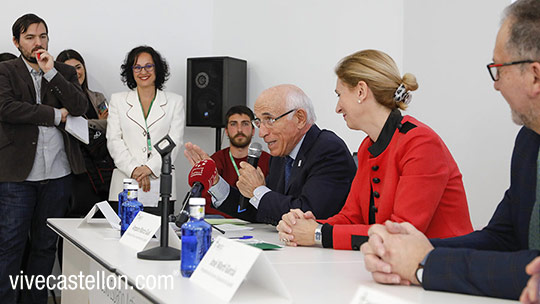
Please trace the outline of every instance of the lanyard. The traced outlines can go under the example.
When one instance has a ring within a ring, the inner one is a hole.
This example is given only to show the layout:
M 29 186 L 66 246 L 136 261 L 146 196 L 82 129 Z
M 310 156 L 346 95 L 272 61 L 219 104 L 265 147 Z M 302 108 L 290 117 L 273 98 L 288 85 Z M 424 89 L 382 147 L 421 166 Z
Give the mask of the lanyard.
M 233 157 L 231 152 L 229 148 L 229 155 L 234 168 L 238 176 L 240 176 L 239 171 Z
M 157 95 L 157 92 L 156 92 L 153 99 L 152 100 L 147 113 L 145 115 L 144 110 L 142 104 L 141 100 L 140 102 L 140 97 L 139 95 L 139 100 L 145 121 L 146 132 L 147 140 L 148 151 L 147 155 L 148 154 L 149 156 L 152 149 L 150 133 L 148 127 L 147 122 L 147 118 L 150 113 L 153 103 Z

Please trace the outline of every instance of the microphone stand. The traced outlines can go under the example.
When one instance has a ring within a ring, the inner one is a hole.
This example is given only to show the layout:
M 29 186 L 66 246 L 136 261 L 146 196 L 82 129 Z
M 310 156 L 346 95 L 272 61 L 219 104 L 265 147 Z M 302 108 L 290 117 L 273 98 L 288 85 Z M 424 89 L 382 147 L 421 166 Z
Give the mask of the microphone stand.
M 144 251 L 138 253 L 137 256 L 139 259 L 154 260 L 180 260 L 180 250 L 168 246 L 169 229 L 168 218 L 168 207 L 172 191 L 172 173 L 171 152 L 176 145 L 168 135 L 154 146 L 162 157 L 162 161 L 160 187 L 160 195 L 162 204 L 161 209 L 161 221 L 160 246 Z

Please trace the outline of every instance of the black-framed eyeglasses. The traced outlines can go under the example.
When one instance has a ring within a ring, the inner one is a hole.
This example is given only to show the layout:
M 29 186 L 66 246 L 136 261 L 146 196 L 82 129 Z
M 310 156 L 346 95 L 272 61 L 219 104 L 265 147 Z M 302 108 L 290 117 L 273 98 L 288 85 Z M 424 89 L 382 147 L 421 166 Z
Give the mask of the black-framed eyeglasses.
M 491 63 L 487 65 L 487 68 L 491 77 L 494 81 L 498 81 L 499 79 L 499 73 L 498 69 L 501 67 L 514 65 L 528 63 L 533 63 L 536 61 L 530 60 L 522 60 L 520 61 L 516 61 L 504 63 L 497 64 L 495 63 Z
M 263 119 L 255 118 L 252 122 L 255 127 L 260 128 L 261 124 L 266 126 L 267 127 L 272 127 L 276 121 L 297 110 L 298 109 L 292 109 L 281 115 L 275 118 L 267 118 Z
M 149 73 L 153 71 L 155 66 L 155 64 L 147 64 L 143 66 L 137 65 L 133 66 L 132 68 L 135 73 L 140 73 L 142 70 L 143 69 L 147 72 Z

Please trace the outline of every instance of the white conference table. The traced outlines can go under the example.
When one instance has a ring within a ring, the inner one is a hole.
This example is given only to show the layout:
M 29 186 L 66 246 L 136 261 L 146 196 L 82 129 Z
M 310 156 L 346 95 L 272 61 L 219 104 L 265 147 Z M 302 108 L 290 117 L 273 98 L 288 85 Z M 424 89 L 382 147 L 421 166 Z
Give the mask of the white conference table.
M 180 261 L 151 261 L 137 259 L 136 254 L 132 249 L 119 243 L 119 231 L 112 229 L 104 219 L 95 219 L 90 228 L 77 228 L 82 219 L 48 219 L 48 225 L 64 239 L 63 266 L 63 275 L 95 273 L 98 269 L 114 275 L 127 277 L 130 284 L 134 289 L 128 295 L 118 290 L 100 290 L 97 295 L 90 290 L 62 290 L 62 303 L 93 303 L 92 299 L 105 297 L 112 303 L 226 303 L 180 275 Z M 263 252 L 277 272 L 292 297 L 292 303 L 351 303 L 359 288 L 390 296 L 411 303 L 510 303 L 514 301 L 441 292 L 426 291 L 419 287 L 382 285 L 374 282 L 364 267 L 363 257 L 360 252 L 307 247 L 286 247 Z M 231 303 L 285 303 L 289 302 L 275 296 L 258 292 L 250 292 L 249 288 L 241 286 L 238 293 L 232 298 Z M 173 275 L 172 289 L 135 289 L 135 281 L 136 276 L 150 276 Z M 275 227 L 261 224 L 250 224 L 255 230 L 234 234 L 228 233 L 224 236 L 231 236 L 247 234 L 270 243 L 280 244 Z M 357 303 L 375 303 L 372 301 L 358 301 Z M 157 246 L 158 240 L 151 241 Z M 386 303 L 382 299 L 376 303 Z M 221 235 L 214 231 L 214 236 Z

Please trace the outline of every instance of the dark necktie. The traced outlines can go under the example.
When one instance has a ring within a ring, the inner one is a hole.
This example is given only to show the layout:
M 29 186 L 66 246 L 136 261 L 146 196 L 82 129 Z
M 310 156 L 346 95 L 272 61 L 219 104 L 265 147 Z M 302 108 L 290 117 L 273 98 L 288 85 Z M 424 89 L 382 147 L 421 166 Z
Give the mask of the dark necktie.
M 289 156 L 286 157 L 285 170 L 285 187 L 286 189 L 289 183 L 289 180 L 293 163 L 294 163 L 294 159 Z
M 536 190 L 536 200 L 532 211 L 529 228 L 529 249 L 536 249 L 536 250 L 540 249 L 540 150 L 539 152 L 537 162 L 537 167 Z

